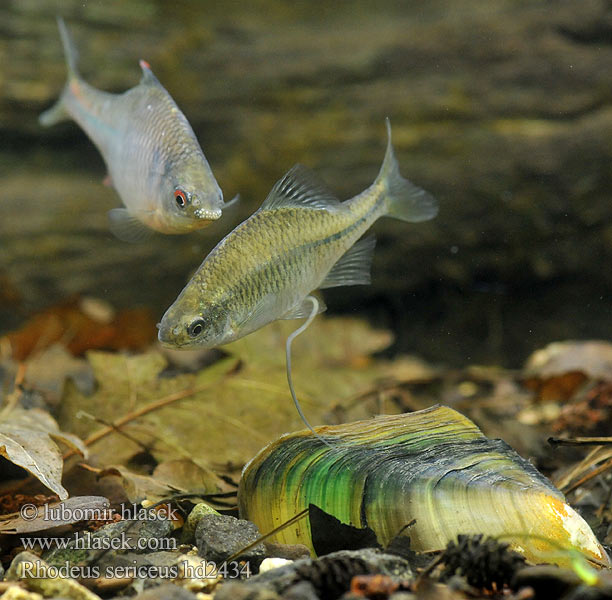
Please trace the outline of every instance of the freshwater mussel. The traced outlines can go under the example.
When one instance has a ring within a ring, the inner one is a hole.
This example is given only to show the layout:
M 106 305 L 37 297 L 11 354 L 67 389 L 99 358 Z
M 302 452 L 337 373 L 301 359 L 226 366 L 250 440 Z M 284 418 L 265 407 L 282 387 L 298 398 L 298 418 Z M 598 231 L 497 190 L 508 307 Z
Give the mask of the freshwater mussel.
M 609 565 L 609 558 L 587 523 L 565 500 L 563 495 L 527 461 L 501 440 L 488 439 L 469 419 L 449 407 L 435 406 L 428 409 L 406 414 L 382 416 L 352 423 L 317 428 L 317 432 L 328 442 L 329 447 L 307 430 L 285 435 L 261 450 L 245 467 L 240 485 L 239 500 L 241 515 L 257 524 L 261 532 L 269 532 L 313 504 L 345 523 L 361 528 L 370 526 L 383 546 L 401 532 L 410 536 L 411 546 L 416 551 L 440 550 L 460 534 L 483 534 L 500 537 L 532 562 L 549 562 L 568 565 L 578 553 L 595 563 Z M 274 535 L 277 542 L 305 544 L 313 551 L 309 519 L 302 519 Z

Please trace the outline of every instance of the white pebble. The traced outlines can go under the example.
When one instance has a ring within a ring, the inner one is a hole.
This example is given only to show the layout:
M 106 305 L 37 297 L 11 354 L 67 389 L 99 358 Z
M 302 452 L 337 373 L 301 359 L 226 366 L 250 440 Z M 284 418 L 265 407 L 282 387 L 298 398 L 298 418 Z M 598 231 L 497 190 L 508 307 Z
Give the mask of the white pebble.
M 275 557 L 267 558 L 263 560 L 259 568 L 259 574 L 285 565 L 293 562 L 292 560 L 281 558 Z

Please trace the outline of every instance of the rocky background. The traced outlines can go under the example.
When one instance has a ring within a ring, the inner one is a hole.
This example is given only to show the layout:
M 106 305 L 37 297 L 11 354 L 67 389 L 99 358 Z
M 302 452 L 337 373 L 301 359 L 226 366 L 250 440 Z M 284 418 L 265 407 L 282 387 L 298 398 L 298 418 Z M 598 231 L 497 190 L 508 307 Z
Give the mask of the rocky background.
M 384 220 L 375 227 L 378 239 L 371 286 L 326 291 L 329 311 L 358 312 L 396 332 L 395 350 L 416 352 L 436 361 L 520 364 L 529 351 L 554 339 L 609 336 L 611 330 L 612 250 L 610 195 L 612 172 L 612 3 L 607 0 L 499 0 L 493 3 L 470 0 L 311 2 L 297 3 L 267 0 L 248 3 L 200 1 L 5 0 L 0 5 L 0 333 L 15 327 L 34 312 L 78 293 L 100 297 L 121 308 L 144 304 L 160 315 L 221 234 L 257 208 L 275 181 L 298 160 L 316 170 L 343 199 L 358 193 L 375 178 L 385 149 L 384 116 L 391 118 L 398 157 L 404 174 L 433 193 L 441 204 L 436 220 L 418 226 Z M 142 245 L 127 245 L 110 236 L 105 213 L 120 202 L 113 191 L 101 185 L 105 167 L 95 148 L 78 127 L 70 122 L 43 130 L 36 116 L 56 99 L 65 79 L 65 67 L 54 15 L 63 14 L 80 49 L 82 73 L 92 85 L 120 93 L 139 81 L 138 59 L 145 58 L 190 120 L 227 199 L 240 192 L 242 205 L 223 225 L 185 237 L 159 236 Z

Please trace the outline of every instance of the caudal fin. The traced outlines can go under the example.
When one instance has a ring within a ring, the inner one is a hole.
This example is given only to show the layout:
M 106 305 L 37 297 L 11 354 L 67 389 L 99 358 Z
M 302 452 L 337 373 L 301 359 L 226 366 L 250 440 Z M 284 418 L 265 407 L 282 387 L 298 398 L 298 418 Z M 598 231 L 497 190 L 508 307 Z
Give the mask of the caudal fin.
M 401 176 L 398 164 L 394 154 L 392 143 L 390 122 L 387 117 L 386 122 L 388 137 L 386 153 L 377 180 L 382 182 L 386 189 L 387 215 L 407 222 L 419 222 L 428 220 L 436 216 L 438 212 L 438 204 L 434 197 L 424 190 L 420 188 Z
M 65 107 L 64 98 L 68 91 L 68 86 L 71 80 L 79 77 L 77 67 L 78 53 L 62 17 L 57 16 L 57 22 L 66 60 L 68 75 L 68 82 L 57 102 L 49 109 L 39 116 L 39 122 L 44 126 L 49 126 L 59 122 L 71 118 Z

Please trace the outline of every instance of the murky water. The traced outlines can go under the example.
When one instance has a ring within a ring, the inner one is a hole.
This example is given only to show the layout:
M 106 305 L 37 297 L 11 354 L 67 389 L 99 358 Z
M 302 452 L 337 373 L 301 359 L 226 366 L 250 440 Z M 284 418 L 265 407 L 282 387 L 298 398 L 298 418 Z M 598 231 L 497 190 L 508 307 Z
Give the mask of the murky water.
M 298 161 L 312 167 L 343 200 L 361 191 L 375 178 L 385 149 L 384 117 L 390 116 L 402 173 L 437 196 L 441 212 L 435 221 L 416 225 L 381 220 L 375 229 L 378 238 L 372 285 L 325 292 L 329 310 L 361 314 L 396 331 L 398 349 L 457 364 L 479 361 L 519 364 L 530 350 L 554 339 L 608 336 L 612 325 L 610 305 L 612 242 L 609 199 L 612 180 L 612 90 L 610 10 L 603 3 L 578 0 L 544 4 L 538 1 L 482 3 L 476 0 L 417 2 L 286 3 L 266 0 L 252 4 L 149 0 L 130 2 L 22 0 L 0 4 L 0 333 L 17 326 L 34 312 L 79 293 L 102 298 L 119 308 L 145 304 L 160 316 L 219 237 L 258 207 L 276 180 Z M 135 85 L 140 77 L 138 59 L 145 58 L 191 122 L 227 199 L 240 192 L 242 206 L 213 229 L 185 236 L 157 236 L 141 245 L 126 245 L 109 234 L 106 212 L 120 203 L 114 191 L 100 184 L 106 172 L 99 154 L 80 129 L 70 123 L 43 130 L 36 116 L 53 102 L 64 84 L 65 68 L 54 15 L 62 13 L 74 34 L 84 78 L 99 88 L 117 92 Z

